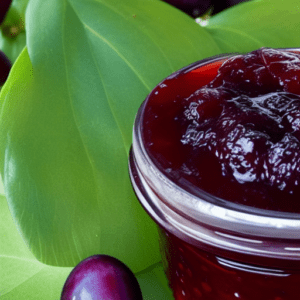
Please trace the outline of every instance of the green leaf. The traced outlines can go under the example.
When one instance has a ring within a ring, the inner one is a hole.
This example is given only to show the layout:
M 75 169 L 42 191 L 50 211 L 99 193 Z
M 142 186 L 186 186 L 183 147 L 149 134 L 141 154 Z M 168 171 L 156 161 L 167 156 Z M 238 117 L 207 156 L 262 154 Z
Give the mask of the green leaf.
M 0 27 L 0 48 L 6 55 L 10 60 L 13 63 L 23 49 L 26 44 L 25 23 L 25 11 L 29 0 L 13 0 L 9 10 L 4 21 Z
M 38 260 L 48 264 L 60 266 L 73 266 L 86 257 L 96 253 L 108 254 L 123 260 L 135 273 L 160 260 L 157 237 L 156 226 L 140 205 L 134 194 L 129 180 L 127 158 L 131 140 L 133 121 L 138 108 L 146 96 L 159 81 L 175 70 L 198 59 L 218 52 L 218 48 L 205 31 L 186 15 L 160 1 L 143 0 L 119 1 L 73 0 L 67 1 L 57 0 L 41 1 L 33 0 L 28 3 L 26 19 L 27 47 L 17 60 L 1 95 L 2 111 L 0 124 L 1 166 L 5 189 L 10 209 L 24 239 Z
M 4 196 L 0 196 L 0 230 L 1 234 L 0 245 L 0 300 L 22 299 L 39 300 L 59 300 L 62 288 L 72 268 L 62 267 L 54 267 L 43 264 L 36 260 L 23 241 L 14 223 L 8 208 L 7 202 Z M 173 298 L 165 277 L 161 263 L 158 263 L 141 272 L 136 275 L 142 290 L 144 300 L 164 299 L 168 300 Z
M 59 299 L 62 287 L 66 279 L 72 268 L 53 267 L 45 265 L 37 261 L 33 255 L 26 246 L 21 237 L 13 220 L 9 211 L 5 196 L 0 196 L 0 230 L 1 234 L 0 245 L 0 300 L 23 299 L 37 299 L 50 300 Z
M 26 36 L 25 32 L 21 32 L 15 39 L 10 39 L 4 36 L 2 32 L 0 32 L 0 51 L 1 49 L 13 64 L 25 46 L 26 44 Z
M 222 51 L 223 53 L 242 52 L 248 52 L 263 47 L 284 48 L 295 47 L 299 47 L 300 43 L 300 5 L 298 0 L 255 0 L 242 3 L 224 11 L 212 17 L 209 21 L 208 26 L 205 27 Z
M 15 7 L 20 14 L 23 19 L 25 19 L 25 14 L 27 6 L 29 2 L 29 0 L 13 0 L 12 2 L 12 6 Z
M 169 288 L 167 279 L 163 269 L 162 263 L 160 262 L 148 268 L 136 274 L 135 274 L 137 278 L 143 294 L 143 300 L 158 300 L 162 299 L 166 300 L 170 300 L 174 299 L 171 289 Z

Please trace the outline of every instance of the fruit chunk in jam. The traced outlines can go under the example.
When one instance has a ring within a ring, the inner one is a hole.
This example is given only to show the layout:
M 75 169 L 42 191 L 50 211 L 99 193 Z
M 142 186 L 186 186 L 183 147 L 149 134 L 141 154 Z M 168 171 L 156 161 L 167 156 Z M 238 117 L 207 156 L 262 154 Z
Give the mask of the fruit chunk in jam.
M 146 104 L 143 125 L 143 136 L 148 153 L 165 174 L 179 185 L 196 194 L 201 189 L 225 200 L 249 206 L 278 211 L 300 212 L 300 54 L 293 52 L 262 48 L 245 55 L 236 55 L 218 65 L 214 62 L 210 71 L 209 65 L 178 74 L 165 80 L 154 92 Z

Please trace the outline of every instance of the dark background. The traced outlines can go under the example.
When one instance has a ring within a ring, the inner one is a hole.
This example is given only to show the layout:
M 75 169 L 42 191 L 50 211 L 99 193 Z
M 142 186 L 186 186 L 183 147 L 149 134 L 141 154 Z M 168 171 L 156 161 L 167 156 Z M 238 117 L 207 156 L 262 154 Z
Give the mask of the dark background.
M 206 14 L 206 13 L 210 13 L 212 15 L 216 14 L 224 10 L 225 9 L 235 5 L 241 2 L 245 2 L 250 0 L 226 0 L 228 1 L 222 0 L 162 0 L 176 7 L 189 15 L 194 18 L 196 18 Z

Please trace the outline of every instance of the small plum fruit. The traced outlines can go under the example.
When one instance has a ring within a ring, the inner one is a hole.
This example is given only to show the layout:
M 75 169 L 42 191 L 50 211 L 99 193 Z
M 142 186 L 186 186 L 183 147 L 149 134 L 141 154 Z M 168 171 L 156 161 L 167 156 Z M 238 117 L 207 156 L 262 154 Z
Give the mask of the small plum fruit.
M 64 285 L 61 296 L 61 300 L 142 300 L 142 294 L 137 279 L 131 270 L 123 263 L 117 259 L 107 255 L 93 255 L 80 262 L 71 272 Z

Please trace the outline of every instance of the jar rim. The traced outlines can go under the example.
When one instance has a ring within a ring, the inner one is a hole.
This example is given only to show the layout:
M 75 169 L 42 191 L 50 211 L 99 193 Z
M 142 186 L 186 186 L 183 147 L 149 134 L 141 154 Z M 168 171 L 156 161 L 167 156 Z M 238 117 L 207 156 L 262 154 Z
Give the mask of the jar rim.
M 151 190 L 155 192 L 161 202 L 159 205 L 163 205 L 168 207 L 168 209 L 195 223 L 199 222 L 213 227 L 228 230 L 234 233 L 249 236 L 253 236 L 286 239 L 300 239 L 300 213 L 274 211 L 270 210 L 253 207 L 231 202 L 212 195 L 200 189 L 198 196 L 182 188 L 160 171 L 148 154 L 143 144 L 141 124 L 142 124 L 143 112 L 148 99 L 152 96 L 153 90 L 147 97 L 141 106 L 136 116 L 133 133 L 133 149 L 131 154 L 134 158 L 136 166 L 140 175 Z M 180 72 L 188 72 L 197 67 L 220 60 L 222 58 L 229 58 L 239 54 L 234 53 L 219 55 L 198 61 L 182 69 L 173 73 L 160 83 L 175 76 Z M 283 50 L 299 51 L 296 47 Z M 152 201 L 150 198 L 143 201 Z M 159 188 L 156 186 L 159 181 Z M 145 207 L 146 203 L 141 203 Z

